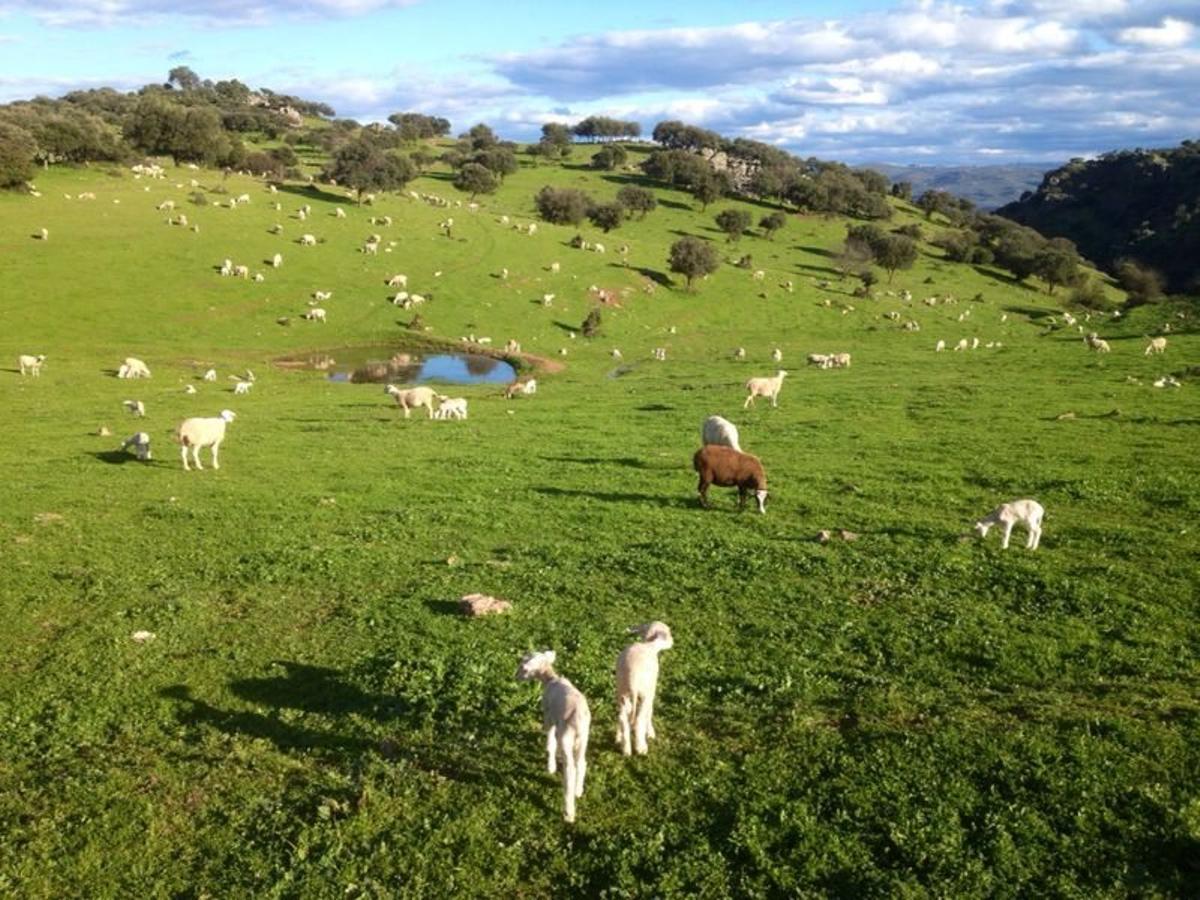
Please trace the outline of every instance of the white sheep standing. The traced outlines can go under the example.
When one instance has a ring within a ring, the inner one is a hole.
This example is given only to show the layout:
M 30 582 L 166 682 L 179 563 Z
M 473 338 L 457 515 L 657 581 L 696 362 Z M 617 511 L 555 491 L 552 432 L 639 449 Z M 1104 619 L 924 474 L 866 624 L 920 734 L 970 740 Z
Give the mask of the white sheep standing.
M 243 395 L 248 394 L 253 386 L 253 383 L 248 381 L 238 381 L 234 386 L 234 391 L 235 395 Z
M 935 352 L 941 352 L 945 350 L 946 344 L 944 340 L 939 340 L 935 347 Z
M 981 538 L 985 538 L 989 529 L 995 525 L 1003 525 L 1002 549 L 1007 549 L 1014 524 L 1023 524 L 1028 530 L 1026 548 L 1032 550 L 1038 547 L 1042 531 L 1041 525 L 1045 510 L 1040 503 L 1032 499 L 1021 499 L 1002 504 L 991 513 L 975 522 L 974 529 Z
M 200 459 L 200 450 L 204 447 L 211 447 L 213 469 L 219 469 L 218 449 L 225 437 L 226 425 L 235 419 L 235 413 L 227 409 L 222 411 L 218 417 L 196 417 L 185 419 L 176 430 L 176 437 L 181 444 L 181 455 L 185 471 L 189 470 L 187 450 L 191 449 L 196 469 L 203 469 Z
M 385 387 L 385 393 L 389 394 L 403 410 L 405 419 L 409 418 L 411 409 L 423 407 L 427 409 L 429 419 L 434 417 L 433 400 L 440 396 L 431 388 L 423 386 L 407 389 L 402 389 L 390 384 Z
M 562 754 L 564 766 L 564 820 L 569 823 L 575 822 L 575 800 L 583 794 L 586 771 L 586 753 L 590 730 L 591 716 L 586 697 L 565 678 L 558 675 L 552 667 L 557 657 L 553 650 L 529 653 L 522 660 L 516 674 L 517 681 L 537 680 L 542 684 L 541 702 L 548 760 L 547 769 L 550 774 L 557 773 L 557 757 Z
M 739 347 L 735 349 L 733 356 L 735 359 L 742 360 L 746 359 L 746 351 L 744 347 Z
M 271 263 L 272 267 L 277 268 L 281 267 L 283 260 L 283 256 L 279 253 L 275 253 L 272 258 Z
M 149 435 L 144 432 L 137 432 L 124 440 L 120 448 L 121 452 L 132 447 L 139 461 L 148 461 L 152 459 L 150 444 L 151 440 Z
M 673 639 L 669 627 L 664 623 L 656 621 L 631 627 L 628 632 L 640 635 L 643 640 L 628 646 L 619 654 L 616 665 L 616 697 L 618 713 L 618 726 L 616 738 L 626 757 L 635 750 L 640 756 L 648 752 L 647 740 L 656 737 L 653 722 L 653 711 L 659 671 L 658 653 L 673 646 Z M 631 725 L 634 738 L 631 747 Z
M 387 286 L 392 287 L 407 287 L 408 283 L 408 279 L 406 275 L 402 274 L 396 274 L 387 280 Z
M 215 369 L 209 368 L 203 375 L 203 380 L 207 382 L 215 382 L 217 379 L 217 373 Z
M 1144 355 L 1148 356 L 1153 353 L 1158 354 L 1165 352 L 1168 340 L 1164 337 L 1153 337 L 1150 341 L 1145 350 Z
M 467 419 L 468 415 L 466 398 L 459 397 L 453 398 L 439 396 L 439 405 L 432 418 L 439 419 Z
M 151 377 L 151 373 L 145 362 L 139 359 L 128 356 L 118 368 L 117 377 L 122 379 L 131 378 L 147 378 Z
M 26 375 L 28 369 L 28 374 L 34 377 L 40 377 L 40 371 L 42 364 L 46 358 L 44 354 L 34 355 L 27 355 L 23 354 L 18 357 L 19 370 L 22 376 Z
M 302 317 L 311 321 L 319 321 L 325 324 L 326 320 L 326 311 L 324 308 L 316 307 L 304 313 Z
M 772 353 L 772 360 L 776 362 L 782 361 L 782 352 L 780 348 L 775 348 Z
M 756 397 L 761 396 L 771 399 L 772 407 L 777 407 L 777 400 L 784 378 L 788 375 L 787 371 L 780 369 L 774 377 L 758 377 L 749 379 L 745 384 L 748 394 L 743 409 L 753 404 Z
M 713 415 L 705 419 L 702 425 L 702 445 L 713 444 L 727 446 L 740 452 L 739 435 L 736 426 L 721 416 Z

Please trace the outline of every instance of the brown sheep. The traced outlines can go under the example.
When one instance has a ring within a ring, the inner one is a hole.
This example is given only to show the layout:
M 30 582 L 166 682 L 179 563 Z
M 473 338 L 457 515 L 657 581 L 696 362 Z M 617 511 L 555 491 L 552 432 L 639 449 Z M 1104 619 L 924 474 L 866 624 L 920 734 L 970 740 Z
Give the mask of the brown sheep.
M 753 490 L 760 513 L 765 513 L 765 503 L 767 495 L 767 481 L 760 461 L 757 457 L 720 445 L 706 445 L 696 452 L 693 458 L 693 467 L 699 475 L 698 489 L 701 505 L 708 508 L 707 492 L 710 485 L 739 488 L 739 509 L 744 508 L 747 494 Z

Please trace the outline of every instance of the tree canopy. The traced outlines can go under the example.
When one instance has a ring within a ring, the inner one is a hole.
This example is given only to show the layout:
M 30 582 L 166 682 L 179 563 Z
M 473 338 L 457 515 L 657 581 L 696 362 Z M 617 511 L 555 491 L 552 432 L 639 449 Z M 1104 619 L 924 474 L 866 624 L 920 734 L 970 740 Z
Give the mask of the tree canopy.
M 669 270 L 682 275 L 686 278 L 686 286 L 690 290 L 695 279 L 713 273 L 719 268 L 720 258 L 716 247 L 709 242 L 692 236 L 686 236 L 676 241 L 671 245 L 668 258 Z

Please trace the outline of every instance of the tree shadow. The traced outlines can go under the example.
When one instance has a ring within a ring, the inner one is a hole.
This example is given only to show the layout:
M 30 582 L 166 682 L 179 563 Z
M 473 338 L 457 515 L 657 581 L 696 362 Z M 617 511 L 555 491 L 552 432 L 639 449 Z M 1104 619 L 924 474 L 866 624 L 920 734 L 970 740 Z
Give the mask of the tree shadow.
M 679 201 L 661 198 L 658 198 L 658 205 L 666 208 L 687 211 L 693 211 L 693 206 L 689 204 Z
M 637 273 L 663 287 L 671 288 L 673 284 L 672 280 L 668 274 L 648 267 L 633 267 Z
M 463 618 L 457 601 L 445 599 L 427 599 L 422 602 L 428 610 L 436 615 L 453 618 Z M 445 566 L 445 560 L 438 560 L 437 564 Z
M 814 255 L 831 259 L 835 257 L 835 253 L 825 248 L 803 245 L 796 245 L 794 249 Z
M 802 263 L 795 263 L 795 267 L 800 270 L 826 274 L 841 279 L 842 273 L 836 269 L 828 266 L 821 266 Z
M 337 203 L 355 202 L 353 198 L 349 198 L 344 195 L 332 192 L 315 183 L 305 185 L 289 184 L 280 184 L 277 189 L 279 193 L 295 195 L 326 202 Z
M 577 333 L 581 331 L 581 326 L 556 320 L 552 324 L 565 332 L 572 333 Z
M 666 508 L 689 508 L 695 502 L 680 498 L 628 492 L 610 491 L 593 491 L 543 486 L 533 487 L 534 491 L 547 496 L 589 498 L 609 503 L 648 504 Z

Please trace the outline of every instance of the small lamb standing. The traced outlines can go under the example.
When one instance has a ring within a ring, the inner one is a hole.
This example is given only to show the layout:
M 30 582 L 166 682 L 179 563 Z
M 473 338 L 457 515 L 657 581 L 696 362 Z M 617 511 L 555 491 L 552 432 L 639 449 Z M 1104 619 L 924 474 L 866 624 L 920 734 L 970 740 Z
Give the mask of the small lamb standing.
M 215 382 L 217 379 L 217 374 L 215 369 L 210 368 L 205 372 L 203 376 L 203 380 L 207 382 Z
M 212 467 L 219 470 L 218 449 L 224 439 L 227 425 L 235 419 L 235 413 L 226 409 L 221 412 L 219 416 L 210 418 L 196 417 L 185 419 L 176 429 L 176 436 L 181 444 L 181 455 L 185 471 L 189 471 L 188 458 L 188 450 L 191 449 L 194 462 L 197 469 L 203 469 L 200 459 L 200 450 L 204 447 L 212 447 Z
M 705 419 L 702 425 L 702 445 L 717 445 L 729 447 L 740 452 L 739 434 L 735 425 L 722 417 L 714 415 Z
M 777 398 L 782 386 L 783 380 L 788 374 L 786 370 L 779 370 L 775 376 L 752 378 L 746 382 L 745 386 L 749 393 L 744 404 L 743 408 L 751 406 L 758 395 L 771 399 L 772 407 L 777 407 Z
M 674 646 L 670 628 L 664 623 L 656 621 L 631 627 L 629 631 L 642 637 L 643 641 L 629 645 L 619 654 L 616 666 L 616 693 L 618 712 L 618 729 L 616 738 L 624 755 L 629 756 L 635 748 L 639 756 L 648 753 L 647 739 L 656 738 L 652 717 L 659 670 L 658 653 Z M 633 732 L 633 744 L 631 748 L 631 724 Z
M 148 461 L 152 459 L 150 444 L 150 436 L 144 432 L 137 432 L 124 440 L 120 448 L 123 451 L 132 447 L 134 449 L 137 459 L 141 461 Z
M 1151 339 L 1145 350 L 1144 355 L 1149 356 L 1151 353 L 1160 354 L 1166 351 L 1167 341 L 1166 337 L 1156 337 Z
M 466 419 L 468 415 L 467 404 L 466 398 L 452 398 L 439 396 L 439 405 L 433 416 L 436 419 Z
M 983 539 L 992 526 L 999 525 L 1003 526 L 1002 549 L 1008 548 L 1012 530 L 1017 523 L 1023 524 L 1028 530 L 1026 548 L 1033 550 L 1038 548 L 1042 531 L 1041 525 L 1045 510 L 1037 501 L 1030 499 L 1021 499 L 1002 504 L 987 516 L 975 522 L 974 529 Z
M 756 457 L 721 445 L 705 445 L 693 455 L 693 466 L 699 477 L 698 491 L 701 505 L 706 508 L 710 506 L 707 496 L 709 486 L 714 484 L 723 487 L 738 487 L 739 509 L 744 508 L 747 494 L 753 490 L 760 514 L 765 514 L 765 504 L 767 496 L 767 482 L 760 460 Z
M 35 355 L 26 355 L 22 354 L 18 358 L 19 369 L 22 376 L 29 374 L 33 377 L 40 377 L 40 370 L 42 364 L 46 358 L 44 354 Z
M 126 400 L 122 402 L 124 406 L 134 417 L 145 417 L 145 407 L 143 402 L 139 400 Z
M 585 696 L 567 680 L 559 675 L 552 669 L 557 656 L 553 650 L 530 653 L 523 658 L 516 674 L 517 681 L 535 680 L 542 683 L 542 696 L 543 728 L 546 734 L 547 769 L 550 774 L 557 773 L 557 757 L 562 754 L 564 766 L 564 821 L 574 823 L 576 816 L 575 801 L 582 796 L 586 772 L 586 753 L 590 729 L 591 715 Z

